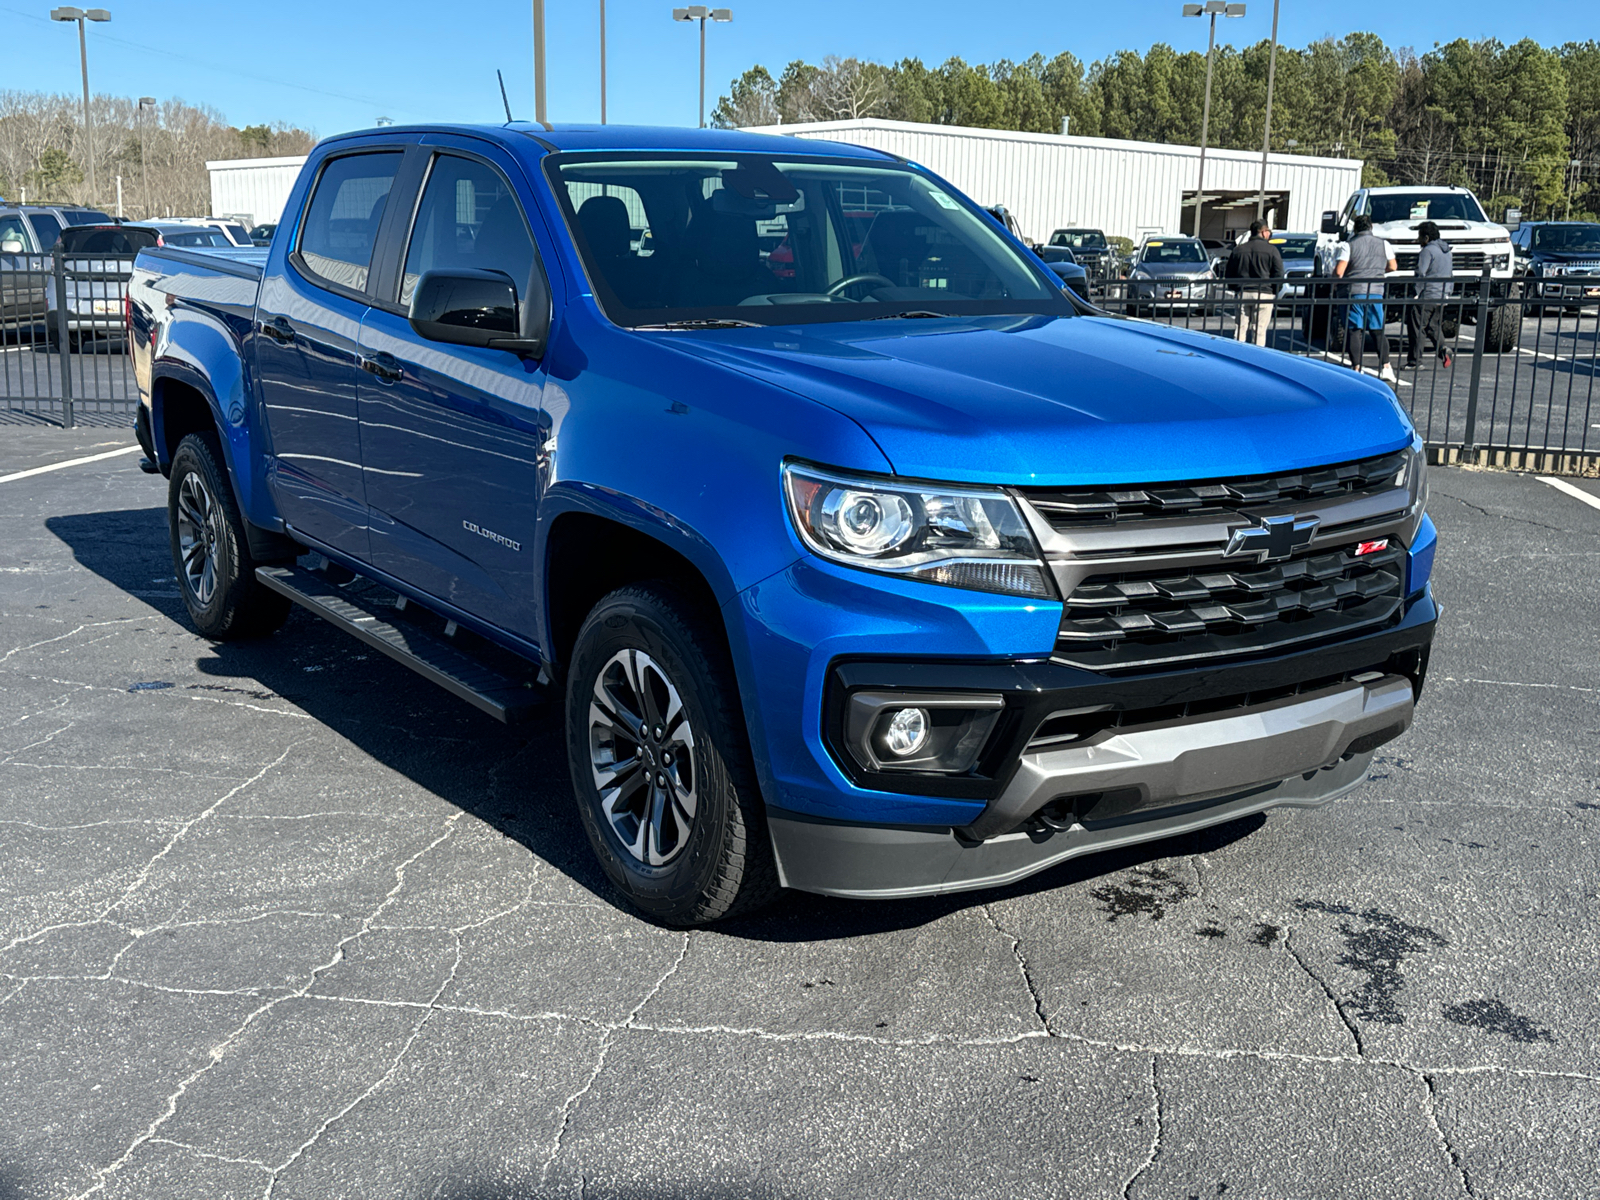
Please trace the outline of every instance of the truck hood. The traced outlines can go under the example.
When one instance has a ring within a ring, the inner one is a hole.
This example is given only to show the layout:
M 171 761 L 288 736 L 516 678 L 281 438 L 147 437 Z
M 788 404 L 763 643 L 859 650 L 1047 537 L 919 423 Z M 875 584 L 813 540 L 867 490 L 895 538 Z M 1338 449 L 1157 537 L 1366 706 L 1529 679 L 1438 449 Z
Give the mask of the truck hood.
M 1411 426 L 1387 387 L 1347 369 L 1156 324 L 1105 317 L 1006 316 L 818 324 L 661 335 L 689 353 L 812 399 L 852 418 L 877 442 L 899 475 L 961 482 L 1059 486 L 1178 481 L 1290 471 L 1380 454 L 1410 443 Z
M 1503 226 L 1492 223 L 1457 220 L 1436 221 L 1442 240 L 1453 245 L 1459 243 L 1510 243 L 1510 233 Z M 1379 223 L 1373 226 L 1373 233 L 1393 244 L 1416 243 L 1419 239 L 1418 230 L 1424 219 Z

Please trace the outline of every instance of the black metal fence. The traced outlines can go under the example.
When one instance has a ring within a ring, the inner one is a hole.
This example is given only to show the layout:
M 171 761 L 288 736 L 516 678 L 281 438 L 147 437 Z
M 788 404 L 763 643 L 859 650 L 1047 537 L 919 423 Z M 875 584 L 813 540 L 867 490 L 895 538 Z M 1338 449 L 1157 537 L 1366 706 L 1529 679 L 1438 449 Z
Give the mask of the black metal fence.
M 125 302 L 133 255 L 64 255 L 59 247 L 50 255 L 0 255 L 0 421 L 61 424 L 130 424 L 138 400 L 125 333 Z
M 1117 278 L 1092 291 L 1092 301 L 1106 310 L 1242 340 L 1241 324 L 1251 340 L 1281 351 L 1316 358 L 1387 379 L 1436 457 L 1580 473 L 1600 472 L 1600 337 L 1600 277 L 1500 281 L 1482 277 L 1447 283 L 1445 298 L 1421 298 L 1410 281 L 1389 281 L 1373 296 L 1366 285 L 1300 277 L 1252 282 L 1260 291 L 1242 292 L 1219 280 Z

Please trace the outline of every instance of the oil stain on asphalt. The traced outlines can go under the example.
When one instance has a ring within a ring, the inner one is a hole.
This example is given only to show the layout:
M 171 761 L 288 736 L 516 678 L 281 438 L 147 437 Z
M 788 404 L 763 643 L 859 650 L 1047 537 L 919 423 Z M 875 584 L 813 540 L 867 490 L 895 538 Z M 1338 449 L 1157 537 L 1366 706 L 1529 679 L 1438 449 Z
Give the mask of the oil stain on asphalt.
M 1301 900 L 1296 905 L 1303 911 L 1312 911 L 1358 919 L 1365 927 L 1357 927 L 1351 920 L 1341 921 L 1338 927 L 1347 951 L 1337 959 L 1338 964 L 1366 976 L 1366 981 L 1353 995 L 1360 1019 L 1387 1024 L 1404 1024 L 1404 1018 L 1395 1000 L 1403 984 L 1401 966 L 1405 959 L 1427 950 L 1444 948 L 1449 942 L 1428 927 L 1412 924 L 1374 908 L 1357 911 L 1349 906 L 1318 901 Z

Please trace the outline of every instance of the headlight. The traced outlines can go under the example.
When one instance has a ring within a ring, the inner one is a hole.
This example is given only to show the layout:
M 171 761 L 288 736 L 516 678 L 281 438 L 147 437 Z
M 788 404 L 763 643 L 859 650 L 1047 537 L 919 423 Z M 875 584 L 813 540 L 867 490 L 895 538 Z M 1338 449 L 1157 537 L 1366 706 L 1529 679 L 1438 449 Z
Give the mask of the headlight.
M 1141 268 L 1135 268 L 1131 274 L 1131 278 L 1138 279 L 1147 279 L 1152 278 L 1149 273 Z
M 1491 257 L 1491 267 L 1495 269 L 1501 269 L 1510 265 L 1510 254 L 1498 254 Z
M 1554 264 L 1541 264 L 1536 267 L 1540 274 L 1550 276 L 1560 276 L 1567 274 L 1565 266 Z
M 1415 443 L 1407 456 L 1406 460 L 1394 479 L 1394 485 L 1407 487 L 1410 494 L 1409 508 L 1412 513 L 1420 515 L 1426 508 L 1428 499 L 1427 454 L 1425 447 Z
M 1026 523 L 1013 500 L 1003 491 L 852 477 L 789 464 L 784 469 L 784 487 L 793 521 L 807 547 L 820 556 L 853 567 L 967 589 L 1045 599 L 1054 593 L 1048 575 Z

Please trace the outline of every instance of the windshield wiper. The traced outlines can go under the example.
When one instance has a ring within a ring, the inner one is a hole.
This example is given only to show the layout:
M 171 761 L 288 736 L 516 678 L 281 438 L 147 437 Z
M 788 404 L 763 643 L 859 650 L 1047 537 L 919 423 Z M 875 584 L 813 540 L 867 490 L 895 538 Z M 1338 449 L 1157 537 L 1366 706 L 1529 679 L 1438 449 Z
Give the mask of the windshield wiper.
M 908 311 L 887 313 L 869 317 L 860 318 L 865 321 L 874 321 L 892 319 L 929 319 L 946 317 L 952 315 L 925 310 L 910 310 Z
M 758 323 L 736 319 L 683 319 L 658 323 L 642 324 L 632 327 L 639 330 L 690 330 L 750 327 L 760 327 Z

